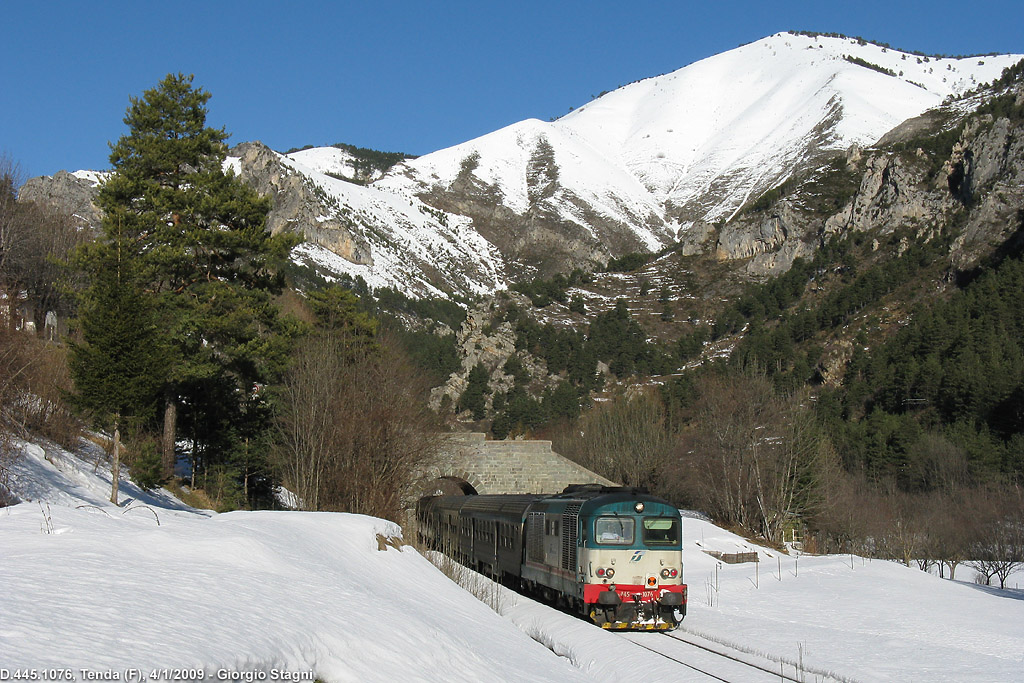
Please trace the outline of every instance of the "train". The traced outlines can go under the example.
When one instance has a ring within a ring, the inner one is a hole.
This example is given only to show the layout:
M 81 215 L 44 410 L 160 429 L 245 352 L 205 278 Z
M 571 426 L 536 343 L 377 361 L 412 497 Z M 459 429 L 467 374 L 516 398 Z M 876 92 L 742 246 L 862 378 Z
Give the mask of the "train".
M 607 630 L 673 630 L 686 615 L 687 587 L 683 581 L 682 520 L 677 508 L 639 488 L 581 484 L 568 486 L 559 494 L 427 496 L 417 501 L 416 512 L 419 539 L 426 546 L 505 585 L 540 598 L 590 620 Z

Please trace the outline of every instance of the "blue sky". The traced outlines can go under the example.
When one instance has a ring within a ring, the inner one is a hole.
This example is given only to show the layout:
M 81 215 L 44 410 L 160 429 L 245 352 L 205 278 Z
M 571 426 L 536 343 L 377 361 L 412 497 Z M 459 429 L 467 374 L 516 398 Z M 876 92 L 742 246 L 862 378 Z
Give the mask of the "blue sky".
M 131 95 L 139 95 L 170 72 L 195 73 L 195 84 L 211 92 L 209 124 L 228 129 L 231 144 L 258 138 L 275 149 L 343 142 L 390 151 L 422 154 L 465 141 L 525 118 L 551 119 L 587 102 L 594 95 L 638 79 L 671 71 L 700 59 L 783 30 L 810 30 L 858 35 L 908 50 L 952 54 L 1024 51 L 1024 1 L 1003 0 L 973 4 L 940 0 L 929 2 L 665 2 L 627 1 L 409 2 L 195 1 L 71 2 L 8 2 L 0 13 L 0 154 L 17 164 L 25 177 L 83 168 L 108 169 L 108 144 L 126 132 L 122 120 Z

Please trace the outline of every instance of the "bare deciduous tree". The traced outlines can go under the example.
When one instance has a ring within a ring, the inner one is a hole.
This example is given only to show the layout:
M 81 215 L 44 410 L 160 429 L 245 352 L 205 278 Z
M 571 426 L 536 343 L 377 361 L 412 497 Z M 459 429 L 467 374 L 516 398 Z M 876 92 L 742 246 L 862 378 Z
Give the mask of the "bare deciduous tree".
M 683 459 L 690 471 L 704 506 L 715 517 L 758 533 L 773 541 L 778 541 L 785 524 L 795 516 L 814 513 L 826 503 L 825 491 L 838 472 L 838 459 L 828 440 L 814 422 L 809 410 L 801 404 L 801 396 L 778 396 L 768 379 L 762 376 L 729 376 L 708 375 L 700 381 L 694 428 L 685 441 Z
M 43 332 L 46 312 L 61 309 L 63 302 L 61 282 L 65 272 L 62 265 L 75 247 L 87 238 L 87 233 L 65 207 L 45 206 L 17 200 L 17 192 L 21 179 L 18 169 L 10 162 L 0 157 L 0 294 L 4 311 L 2 315 L 10 328 L 21 327 L 20 307 L 25 306 L 39 333 Z
M 665 424 L 665 411 L 656 394 L 642 391 L 629 395 L 621 395 L 611 402 L 599 404 L 586 413 L 563 434 L 553 435 L 557 451 L 600 475 L 628 486 L 642 486 L 657 492 L 662 485 L 661 477 L 673 447 L 673 439 Z
M 994 576 L 1000 580 L 1000 588 L 1005 588 L 1006 578 L 1019 569 L 1024 568 L 1024 501 L 1019 490 L 990 494 L 986 501 L 986 509 L 975 540 L 971 546 L 972 560 L 969 564 L 986 578 L 987 585 Z
M 348 511 L 399 520 L 404 504 L 418 487 L 417 477 L 438 454 L 442 440 L 436 416 L 428 409 L 419 379 L 392 344 L 384 343 L 381 351 L 355 347 L 343 332 L 312 335 L 301 346 L 282 389 L 278 422 L 279 442 L 274 452 L 286 484 L 293 487 L 303 509 Z
M 912 484 L 923 490 L 936 490 L 948 493 L 960 491 L 970 485 L 971 479 L 967 456 L 963 449 L 957 446 L 944 436 L 933 432 L 927 432 L 912 447 L 909 454 L 910 468 L 909 476 Z
M 977 531 L 976 505 L 972 504 L 974 497 L 965 489 L 933 494 L 930 498 L 925 522 L 928 530 L 929 545 L 925 550 L 928 556 L 938 563 L 940 577 L 944 578 L 947 568 L 949 572 L 949 579 L 954 581 L 957 567 L 967 561 L 970 544 Z
M 20 251 L 24 231 L 20 229 L 20 219 L 16 193 L 20 182 L 20 175 L 17 168 L 7 159 L 0 156 L 0 308 L 0 321 L 4 326 L 12 329 L 16 327 L 18 291 L 13 280 L 13 266 Z

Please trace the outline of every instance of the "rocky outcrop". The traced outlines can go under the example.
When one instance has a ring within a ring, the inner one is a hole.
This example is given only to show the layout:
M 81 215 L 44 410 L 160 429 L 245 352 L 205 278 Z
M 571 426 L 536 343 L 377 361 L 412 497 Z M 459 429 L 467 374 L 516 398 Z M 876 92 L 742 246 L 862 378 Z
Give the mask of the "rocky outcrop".
M 966 267 L 993 248 L 1003 244 L 1015 234 L 1019 236 L 1024 224 L 1024 130 L 1003 117 L 990 123 L 981 121 L 976 132 L 969 129 L 956 147 L 948 165 L 949 179 L 960 181 L 959 195 L 971 208 L 967 221 L 957 236 L 951 250 L 951 259 L 956 267 Z M 1024 106 L 1024 93 L 1018 95 L 1017 106 Z
M 278 154 L 259 142 L 247 142 L 232 148 L 230 156 L 240 158 L 238 176 L 258 192 L 272 197 L 273 207 L 267 219 L 267 227 L 273 235 L 282 232 L 301 233 L 306 241 L 323 247 L 353 263 L 361 265 L 373 265 L 371 247 L 356 230 L 353 222 L 345 220 L 340 211 L 331 211 L 330 199 L 304 176 L 285 165 Z
M 99 230 L 102 219 L 102 213 L 95 203 L 99 188 L 100 174 L 91 174 L 85 177 L 80 177 L 62 170 L 51 176 L 29 178 L 18 191 L 19 200 L 35 202 L 53 207 L 63 215 L 70 215 L 77 219 L 81 227 L 93 230 Z
M 470 310 L 461 328 L 456 334 L 456 345 L 462 361 L 460 369 L 451 375 L 444 384 L 431 390 L 430 406 L 437 411 L 444 404 L 455 405 L 468 385 L 468 376 L 474 367 L 481 364 L 489 373 L 486 407 L 491 410 L 493 395 L 511 390 L 515 384 L 515 377 L 504 373 L 505 363 L 514 356 L 518 358 L 525 373 L 531 380 L 546 384 L 550 383 L 545 364 L 531 355 L 515 349 L 516 333 L 508 321 L 493 323 L 494 303 L 484 303 Z M 507 293 L 523 308 L 529 308 L 530 304 L 527 298 L 517 294 Z
M 706 253 L 715 246 L 709 242 L 718 234 L 714 225 L 705 221 L 698 220 L 680 231 L 677 239 L 680 245 L 680 253 L 684 256 L 691 256 Z
M 903 143 L 897 150 L 851 148 L 845 157 L 846 169 L 859 175 L 859 184 L 850 201 L 830 216 L 808 209 L 809 198 L 818 188 L 811 182 L 773 203 L 768 209 L 744 213 L 719 228 L 716 239 L 709 240 L 707 226 L 684 239 L 685 253 L 711 248 L 719 260 L 747 260 L 745 272 L 756 279 L 785 272 L 796 258 L 810 256 L 831 235 L 864 230 L 886 235 L 898 229 L 909 229 L 925 239 L 952 225 L 956 232 L 950 254 L 951 267 L 965 268 L 1006 240 L 1022 226 L 1019 213 L 1024 205 L 1024 146 L 1020 126 L 1005 118 L 995 119 L 988 115 L 970 118 L 949 157 L 937 166 L 933 156 L 920 149 L 906 149 L 908 140 L 918 139 L 933 125 L 954 126 L 957 120 L 951 113 L 932 112 L 905 123 L 882 139 L 891 145 Z
M 748 275 L 757 278 L 781 274 L 788 270 L 796 258 L 813 254 L 818 230 L 813 221 L 789 198 L 778 202 L 767 210 L 747 213 L 722 226 L 713 245 L 713 253 L 718 260 L 748 260 L 745 270 Z
M 509 390 L 515 380 L 501 371 L 508 359 L 515 353 L 515 334 L 510 323 L 502 322 L 495 326 L 491 322 L 492 313 L 490 304 L 485 304 L 469 311 L 466 319 L 456 335 L 456 344 L 462 363 L 460 370 L 452 374 L 446 383 L 432 390 L 430 404 L 436 410 L 447 401 L 454 405 L 468 386 L 468 377 L 471 370 L 479 364 L 483 365 L 490 374 L 489 383 L 490 393 Z

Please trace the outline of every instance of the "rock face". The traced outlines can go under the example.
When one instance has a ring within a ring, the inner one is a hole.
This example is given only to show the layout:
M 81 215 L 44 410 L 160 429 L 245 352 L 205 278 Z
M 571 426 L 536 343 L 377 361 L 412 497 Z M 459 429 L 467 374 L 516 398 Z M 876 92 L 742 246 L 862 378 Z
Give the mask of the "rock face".
M 19 200 L 35 202 L 55 207 L 61 214 L 74 216 L 80 223 L 80 227 L 98 230 L 102 219 L 102 213 L 94 202 L 102 176 L 98 174 L 72 174 L 65 171 L 60 171 L 52 176 L 45 176 L 28 179 L 19 190 Z
M 468 386 L 468 377 L 471 370 L 479 364 L 483 365 L 490 374 L 489 385 L 492 394 L 494 390 L 505 391 L 512 387 L 513 377 L 503 374 L 502 369 L 509 358 L 516 353 L 514 332 L 509 322 L 503 322 L 494 327 L 490 324 L 491 312 L 490 305 L 485 304 L 467 312 L 467 317 L 456 336 L 456 343 L 462 362 L 460 370 L 452 374 L 447 382 L 431 392 L 430 404 L 436 411 L 446 400 L 454 405 Z M 488 397 L 488 410 L 492 400 Z
M 330 202 L 307 177 L 283 164 L 279 155 L 258 141 L 239 144 L 231 150 L 230 156 L 239 158 L 238 176 L 258 192 L 273 197 L 273 207 L 267 219 L 267 228 L 274 234 L 299 231 L 304 235 L 306 241 L 323 247 L 353 264 L 373 265 L 371 246 L 356 230 L 353 223 L 324 211 L 324 204 Z
M 517 351 L 515 331 L 509 322 L 492 323 L 493 303 L 484 303 L 468 311 L 466 319 L 456 335 L 456 344 L 463 364 L 444 384 L 431 390 L 430 406 L 436 410 L 446 403 L 454 405 L 468 386 L 468 376 L 474 367 L 481 364 L 489 374 L 486 408 L 490 411 L 494 394 L 512 390 L 516 379 L 503 371 L 506 362 L 514 356 L 519 360 L 525 373 L 533 381 L 548 383 L 554 381 L 548 374 L 544 363 L 523 352 Z M 530 306 L 529 300 L 521 295 L 508 293 L 518 306 L 525 308 Z M 460 417 L 470 419 L 468 413 Z
M 796 257 L 810 257 L 828 236 L 854 231 L 875 231 L 884 235 L 904 227 L 927 239 L 941 226 L 956 225 L 956 234 L 949 258 L 953 267 L 964 268 L 1009 238 L 1021 225 L 1020 209 L 1024 203 L 1024 137 L 1019 126 L 1006 119 L 983 115 L 969 120 L 945 161 L 918 149 L 904 150 L 851 148 L 846 156 L 845 171 L 858 178 L 854 195 L 837 211 L 828 215 L 808 208 L 809 198 L 816 190 L 813 181 L 771 204 L 766 210 L 746 213 L 712 231 L 703 225 L 696 238 L 684 243 L 684 248 L 696 253 L 712 244 L 716 256 L 721 260 L 747 259 L 745 270 L 750 277 L 761 278 L 786 272 Z M 927 126 L 944 121 L 949 128 L 957 122 L 950 113 L 931 113 L 907 123 L 883 138 L 890 145 L 923 135 Z

